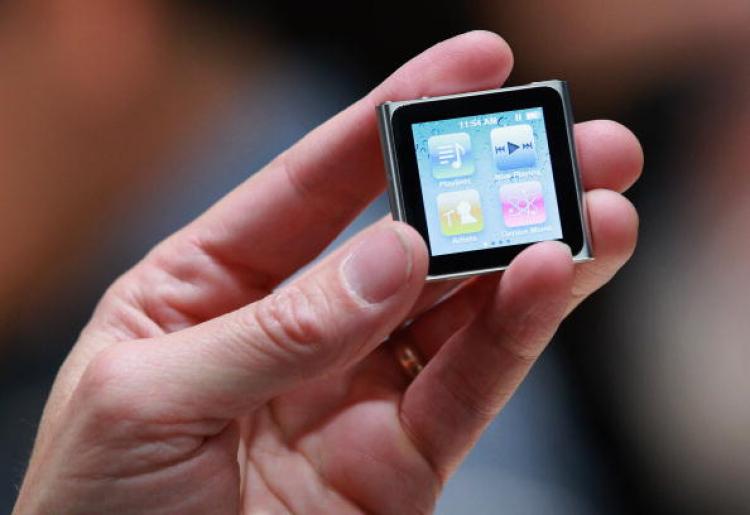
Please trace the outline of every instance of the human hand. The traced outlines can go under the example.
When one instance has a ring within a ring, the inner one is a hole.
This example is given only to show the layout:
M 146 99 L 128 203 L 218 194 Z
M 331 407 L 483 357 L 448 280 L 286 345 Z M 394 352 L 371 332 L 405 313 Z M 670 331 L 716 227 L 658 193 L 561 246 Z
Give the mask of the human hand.
M 14 513 L 321 513 L 358 512 L 393 513 L 430 512 L 443 483 L 516 388 L 563 319 L 581 300 L 608 281 L 634 251 L 638 216 L 620 193 L 636 179 L 643 163 L 640 147 L 629 131 L 611 122 L 580 123 L 575 130 L 597 260 L 573 267 L 568 247 L 552 241 L 534 245 L 518 256 L 506 272 L 463 282 L 457 293 L 438 303 L 457 283 L 424 284 L 427 262 L 425 243 L 409 226 L 386 220 L 373 225 L 306 273 L 277 289 L 280 283 L 316 256 L 384 186 L 374 107 L 383 101 L 498 87 L 510 72 L 512 57 L 507 45 L 495 35 L 477 31 L 441 43 L 409 62 L 366 97 L 322 125 L 184 229 L 164 241 L 108 290 L 59 373 L 46 407 L 28 471 Z M 399 366 L 393 348 L 415 347 L 429 363 L 412 381 Z

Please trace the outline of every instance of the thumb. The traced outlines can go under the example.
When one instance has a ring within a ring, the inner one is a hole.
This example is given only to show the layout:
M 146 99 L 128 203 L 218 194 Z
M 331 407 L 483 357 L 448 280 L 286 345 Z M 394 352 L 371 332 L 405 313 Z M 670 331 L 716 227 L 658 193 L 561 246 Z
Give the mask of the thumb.
M 421 291 L 427 268 L 427 253 L 422 237 L 409 226 L 388 220 L 368 229 L 301 277 L 260 301 L 202 324 L 157 339 L 118 345 L 106 352 L 104 370 L 122 370 L 127 387 L 131 401 L 139 391 L 150 401 L 141 406 L 155 417 L 163 409 L 173 411 L 178 405 L 183 416 L 193 417 L 224 418 L 236 416 L 307 380 L 352 364 L 372 351 L 406 316 Z M 122 383 L 109 377 L 106 382 Z

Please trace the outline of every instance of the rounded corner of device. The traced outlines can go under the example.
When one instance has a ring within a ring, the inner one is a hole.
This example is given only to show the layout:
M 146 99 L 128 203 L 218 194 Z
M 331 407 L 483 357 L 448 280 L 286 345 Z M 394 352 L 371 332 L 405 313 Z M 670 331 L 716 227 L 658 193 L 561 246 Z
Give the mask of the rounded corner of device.
M 573 257 L 573 261 L 577 263 L 587 262 L 595 260 L 595 257 L 589 240 L 586 236 L 583 243 L 581 248 Z
M 404 105 L 404 102 L 389 101 L 385 101 L 377 106 L 376 109 L 381 115 L 385 116 L 389 120 L 391 120 L 396 112 Z
M 534 83 L 535 86 L 542 88 L 546 88 L 551 90 L 564 99 L 567 94 L 567 82 L 558 79 L 551 80 L 542 82 Z

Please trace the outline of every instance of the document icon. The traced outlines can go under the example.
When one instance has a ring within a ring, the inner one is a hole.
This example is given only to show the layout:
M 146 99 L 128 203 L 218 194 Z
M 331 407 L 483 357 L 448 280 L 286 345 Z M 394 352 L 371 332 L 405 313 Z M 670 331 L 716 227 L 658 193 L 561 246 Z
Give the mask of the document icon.
M 464 176 L 473 174 L 475 170 L 472 153 L 471 141 L 468 133 L 460 132 L 462 133 L 455 133 L 433 136 L 428 139 L 428 149 L 433 177 L 440 179 Z
M 533 132 L 531 125 L 525 124 L 494 128 L 491 132 L 490 135 L 495 163 L 498 170 L 503 171 L 513 170 L 523 168 L 532 168 L 536 166 L 537 157 Z

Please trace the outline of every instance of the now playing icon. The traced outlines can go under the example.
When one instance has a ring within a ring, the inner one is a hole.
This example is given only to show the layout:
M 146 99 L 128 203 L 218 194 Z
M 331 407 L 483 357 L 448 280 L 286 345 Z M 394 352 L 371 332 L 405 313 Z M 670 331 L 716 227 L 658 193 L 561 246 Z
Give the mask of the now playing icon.
M 491 132 L 490 136 L 493 149 L 494 158 L 497 169 L 503 171 L 525 168 L 531 168 L 536 166 L 537 159 L 534 139 L 532 127 L 527 124 L 494 128 Z
M 527 149 L 532 149 L 534 144 L 530 143 L 524 143 L 520 146 L 512 142 L 508 141 L 507 146 L 507 153 L 510 155 L 520 148 Z M 496 152 L 502 153 L 506 151 L 506 148 L 503 146 L 495 148 Z

